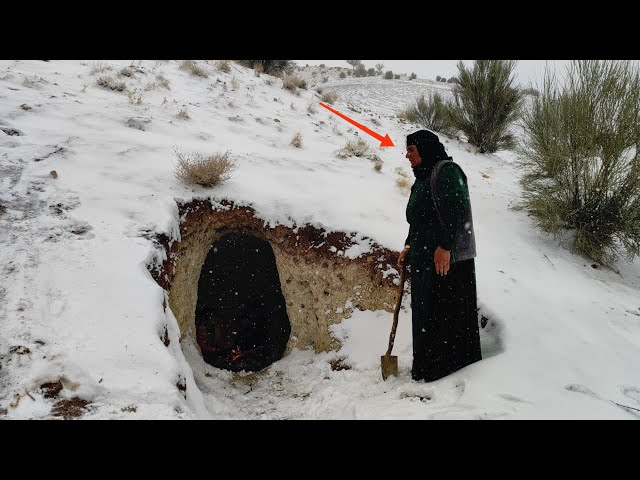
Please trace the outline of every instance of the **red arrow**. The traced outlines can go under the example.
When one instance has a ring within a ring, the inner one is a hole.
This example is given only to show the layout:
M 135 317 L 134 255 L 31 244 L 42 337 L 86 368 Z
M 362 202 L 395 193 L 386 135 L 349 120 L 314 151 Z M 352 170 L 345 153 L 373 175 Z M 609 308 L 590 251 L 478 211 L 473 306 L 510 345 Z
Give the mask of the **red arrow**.
M 358 128 L 362 130 L 375 138 L 381 142 L 380 147 L 389 147 L 394 145 L 394 144 L 387 133 L 384 137 L 379 134 L 351 119 L 345 115 L 333 109 L 322 102 L 320 102 L 320 105 L 342 118 L 349 122 Z

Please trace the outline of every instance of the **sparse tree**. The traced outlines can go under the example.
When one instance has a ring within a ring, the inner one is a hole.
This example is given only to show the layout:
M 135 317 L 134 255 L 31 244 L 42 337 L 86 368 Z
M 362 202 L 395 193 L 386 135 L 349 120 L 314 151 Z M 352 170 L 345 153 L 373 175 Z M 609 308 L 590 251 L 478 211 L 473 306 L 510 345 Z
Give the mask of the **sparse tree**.
M 521 181 L 523 189 L 523 206 L 533 218 L 536 226 L 558 238 L 571 231 L 572 246 L 578 252 L 600 263 L 614 261 L 625 253 L 629 261 L 640 255 L 640 75 L 638 66 L 626 61 L 607 61 L 587 60 L 571 62 L 562 86 L 551 73 L 546 73 L 542 93 L 532 99 L 531 108 L 524 113 L 522 122 L 525 135 L 520 145 L 521 163 L 525 173 Z
M 392 71 L 387 71 L 385 74 L 384 78 L 387 79 L 393 79 L 394 76 Z
M 361 63 L 355 68 L 354 75 L 354 76 L 359 77 L 365 77 L 367 74 L 367 70 L 364 64 L 362 63 Z
M 379 63 L 375 65 L 376 70 L 378 75 L 382 75 L 382 71 L 384 67 L 384 64 Z
M 481 153 L 487 152 L 492 153 L 499 149 L 508 149 L 515 146 L 514 138 L 508 127 L 519 117 L 523 97 L 520 89 L 513 85 L 514 79 L 512 75 L 516 65 L 516 61 L 499 60 L 475 60 L 472 68 L 468 69 L 462 61 L 458 61 L 459 83 L 453 86 L 454 103 L 448 109 L 451 123 L 458 129 L 463 131 L 469 142 L 477 147 Z
M 411 76 L 410 74 L 409 80 L 412 80 L 417 78 L 417 77 L 416 73 L 411 73 Z
M 352 66 L 353 71 L 355 71 L 356 67 L 357 67 L 362 63 L 361 60 L 346 60 L 347 63 Z

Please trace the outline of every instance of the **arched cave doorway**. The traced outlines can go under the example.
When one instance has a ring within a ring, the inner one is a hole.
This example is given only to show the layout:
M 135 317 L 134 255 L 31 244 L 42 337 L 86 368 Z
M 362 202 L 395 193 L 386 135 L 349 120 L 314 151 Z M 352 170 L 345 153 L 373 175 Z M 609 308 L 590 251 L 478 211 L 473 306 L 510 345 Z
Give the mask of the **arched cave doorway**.
M 268 366 L 283 356 L 291 331 L 291 326 L 287 314 L 273 251 L 268 242 L 253 235 L 232 232 L 222 237 L 212 245 L 203 265 L 198 285 L 198 296 L 195 315 L 197 339 L 205 361 L 213 366 L 233 371 L 258 371 Z

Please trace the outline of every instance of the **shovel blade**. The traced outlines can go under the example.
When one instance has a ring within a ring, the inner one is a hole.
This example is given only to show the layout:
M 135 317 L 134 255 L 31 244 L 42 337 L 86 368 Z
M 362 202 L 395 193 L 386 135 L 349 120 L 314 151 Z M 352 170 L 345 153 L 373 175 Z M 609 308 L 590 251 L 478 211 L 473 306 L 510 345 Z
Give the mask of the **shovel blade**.
M 390 355 L 382 355 L 381 358 L 381 367 L 383 380 L 386 380 L 390 376 L 396 376 L 397 378 L 398 372 L 398 357 Z

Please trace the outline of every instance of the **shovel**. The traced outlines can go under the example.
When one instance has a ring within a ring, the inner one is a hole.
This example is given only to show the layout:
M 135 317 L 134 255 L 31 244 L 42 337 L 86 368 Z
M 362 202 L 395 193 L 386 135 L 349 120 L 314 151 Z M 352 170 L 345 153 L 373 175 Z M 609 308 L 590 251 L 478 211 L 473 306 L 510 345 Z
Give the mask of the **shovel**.
M 397 356 L 392 356 L 391 353 L 393 348 L 398 321 L 398 317 L 403 295 L 404 288 L 405 272 L 407 270 L 404 263 L 400 275 L 398 291 L 398 296 L 394 312 L 392 328 L 390 333 L 388 349 L 385 355 L 381 356 L 381 367 L 383 380 L 390 376 L 398 376 L 398 360 Z

